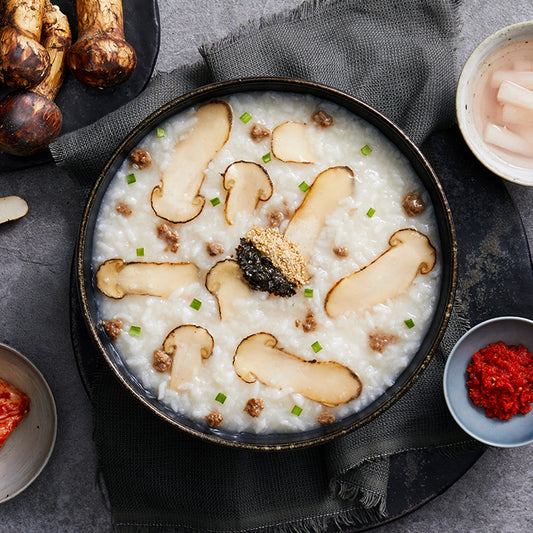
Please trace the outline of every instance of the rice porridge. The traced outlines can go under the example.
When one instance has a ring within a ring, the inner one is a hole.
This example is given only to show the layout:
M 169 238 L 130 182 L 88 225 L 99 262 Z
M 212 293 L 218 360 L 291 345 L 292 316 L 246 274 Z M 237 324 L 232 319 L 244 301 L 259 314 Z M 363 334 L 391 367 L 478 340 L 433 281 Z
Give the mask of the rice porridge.
M 237 94 L 180 112 L 146 136 L 112 179 L 101 205 L 94 236 L 93 269 L 97 272 L 99 319 L 125 362 L 143 384 L 172 409 L 209 426 L 231 431 L 296 432 L 340 419 L 367 406 L 390 386 L 416 353 L 436 309 L 442 269 L 437 225 L 430 198 L 406 158 L 375 128 L 338 105 L 309 96 L 273 92 Z

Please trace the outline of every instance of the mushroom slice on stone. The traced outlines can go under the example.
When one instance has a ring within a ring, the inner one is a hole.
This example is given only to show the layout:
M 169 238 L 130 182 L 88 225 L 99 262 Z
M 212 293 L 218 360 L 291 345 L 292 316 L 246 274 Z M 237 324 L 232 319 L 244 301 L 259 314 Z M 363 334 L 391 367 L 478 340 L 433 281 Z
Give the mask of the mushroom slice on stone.
M 436 259 L 436 253 L 428 238 L 414 229 L 403 229 L 394 233 L 389 240 L 390 248 L 375 260 L 364 268 L 338 281 L 326 296 L 325 307 L 327 314 L 332 317 L 336 317 L 348 311 L 360 313 L 397 296 L 407 290 L 419 273 L 426 274 L 433 269 Z
M 241 269 L 236 261 L 228 259 L 216 263 L 208 272 L 206 278 L 206 287 L 216 298 L 218 302 L 220 318 L 224 320 L 236 315 L 237 310 L 234 305 L 235 300 L 248 297 L 251 293 L 251 289 L 244 279 Z
M 243 213 L 252 214 L 259 202 L 268 200 L 273 195 L 273 188 L 272 183 L 265 169 L 255 162 L 243 161 L 237 161 L 228 166 L 224 173 L 223 181 L 223 185 L 227 193 L 225 208 L 225 217 L 228 224 L 233 225 L 239 213 Z
M 302 203 L 294 213 L 284 233 L 284 237 L 297 245 L 305 261 L 309 260 L 312 255 L 315 242 L 322 230 L 327 217 L 336 210 L 340 201 L 351 194 L 354 186 L 353 172 L 349 167 L 343 166 L 329 168 L 319 174 L 306 195 Z
M 277 347 L 278 340 L 272 335 L 264 332 L 252 335 L 244 339 L 237 348 L 233 362 L 234 368 L 238 376 L 246 382 L 253 382 L 257 380 L 270 387 L 281 389 L 287 388 L 326 406 L 335 406 L 349 401 L 359 396 L 362 389 L 362 384 L 358 376 L 348 368 L 336 362 L 324 362 L 313 360 L 306 360 L 285 351 Z
M 193 325 L 183 325 L 176 328 L 169 333 L 163 343 L 163 349 L 168 355 L 172 357 L 172 362 L 169 388 L 178 392 L 186 383 L 191 383 L 197 373 L 201 367 L 203 359 L 209 358 L 212 353 L 214 345 L 213 338 L 207 330 L 201 327 Z
M 0 224 L 11 221 L 16 220 L 25 216 L 28 210 L 28 206 L 25 200 L 17 196 L 8 196 L 0 198 Z
M 305 123 L 292 122 L 288 121 L 278 126 L 272 131 L 271 150 L 274 157 L 284 162 L 305 163 L 313 163 L 315 158 L 315 153 L 310 143 L 307 126 Z
M 163 172 L 160 184 L 153 189 L 151 197 L 151 202 L 154 212 L 160 217 L 175 223 L 186 222 L 193 219 L 201 213 L 206 199 L 198 193 L 204 179 L 204 173 L 210 162 L 216 154 L 224 145 L 229 137 L 232 123 L 232 112 L 230 107 L 225 101 L 213 101 L 198 108 L 195 114 L 195 121 L 188 135 L 177 143 L 168 165 Z
M 109 297 L 119 299 L 129 294 L 156 296 L 166 298 L 179 288 L 198 282 L 198 268 L 192 263 L 164 263 L 142 262 L 127 262 L 122 259 L 110 259 L 101 264 L 96 273 L 97 286 L 99 290 Z

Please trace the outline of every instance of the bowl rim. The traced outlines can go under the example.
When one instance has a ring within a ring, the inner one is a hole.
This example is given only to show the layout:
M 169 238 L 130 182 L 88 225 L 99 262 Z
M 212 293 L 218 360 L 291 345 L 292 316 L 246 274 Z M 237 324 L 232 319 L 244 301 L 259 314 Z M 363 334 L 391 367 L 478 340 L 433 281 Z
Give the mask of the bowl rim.
M 58 419 L 57 408 L 54 396 L 48 383 L 44 376 L 34 363 L 20 352 L 7 344 L 0 342 L 0 348 L 10 353 L 17 358 L 22 361 L 25 366 L 37 377 L 44 393 L 49 401 L 53 427 L 52 428 L 50 443 L 47 451 L 37 469 L 28 478 L 24 484 L 4 498 L 0 498 L 0 504 L 4 503 L 19 495 L 31 485 L 40 475 L 48 463 L 54 450 L 57 438 Z
M 117 378 L 139 401 L 160 417 L 190 434 L 208 441 L 233 447 L 268 451 L 300 448 L 320 444 L 348 433 L 375 418 L 399 399 L 425 369 L 440 344 L 450 317 L 457 285 L 457 241 L 450 208 L 442 187 L 434 171 L 423 154 L 404 132 L 383 115 L 363 102 L 339 90 L 320 84 L 297 79 L 274 77 L 246 77 L 210 84 L 189 92 L 165 104 L 149 115 L 130 131 L 113 153 L 91 189 L 83 214 L 76 246 L 75 264 L 78 295 L 85 323 L 95 346 Z M 443 277 L 441 281 L 440 296 L 436 312 L 421 346 L 427 344 L 423 354 L 417 360 L 418 351 L 412 359 L 417 361 L 416 369 L 411 369 L 412 361 L 398 377 L 395 383 L 380 396 L 378 407 L 361 419 L 349 424 L 339 425 L 335 423 L 305 439 L 296 438 L 311 432 L 261 434 L 224 432 L 215 428 L 205 428 L 198 424 L 184 423 L 156 408 L 145 396 L 140 394 L 122 374 L 116 363 L 107 353 L 106 342 L 93 319 L 88 293 L 94 286 L 93 282 L 94 275 L 88 277 L 87 252 L 90 239 L 89 222 L 105 189 L 106 183 L 134 146 L 158 123 L 186 108 L 211 99 L 227 96 L 236 93 L 253 91 L 275 91 L 310 94 L 337 103 L 369 122 L 397 146 L 413 167 L 420 166 L 414 170 L 430 195 L 436 211 L 442 212 L 443 220 L 438 222 L 443 260 Z M 422 179 L 420 167 L 427 175 Z M 401 387 L 396 386 L 402 378 L 403 383 Z M 350 105 L 357 108 L 358 112 L 350 109 Z M 444 246 L 450 247 L 445 254 Z M 427 180 L 432 184 L 430 191 Z M 405 377 L 408 368 L 410 373 Z
M 525 323 L 533 327 L 533 320 L 528 318 L 514 315 L 503 315 L 505 316 L 494 317 L 483 321 L 475 325 L 464 334 L 460 338 L 456 343 L 451 352 L 446 362 L 443 375 L 443 390 L 446 403 L 450 413 L 458 425 L 469 435 L 481 443 L 492 446 L 502 448 L 515 448 L 533 443 L 533 433 L 530 439 L 514 443 L 508 444 L 499 443 L 494 440 L 488 440 L 477 435 L 466 425 L 458 415 L 453 406 L 452 401 L 448 392 L 448 384 L 451 380 L 450 373 L 451 362 L 456 352 L 456 349 L 462 344 L 465 339 L 478 330 L 495 323 L 508 321 Z M 527 414 L 533 417 L 533 410 Z
M 527 30 L 531 30 L 531 36 L 533 40 L 533 20 L 512 24 L 500 29 L 486 37 L 472 52 L 463 66 L 457 83 L 455 103 L 455 108 L 458 126 L 467 145 L 478 160 L 487 168 L 495 174 L 508 181 L 523 186 L 533 186 L 533 170 L 516 166 L 506 162 L 487 147 L 472 121 L 467 120 L 468 113 L 467 104 L 468 89 L 472 80 L 472 71 L 482 64 L 487 57 L 516 38 L 522 40 L 519 34 Z

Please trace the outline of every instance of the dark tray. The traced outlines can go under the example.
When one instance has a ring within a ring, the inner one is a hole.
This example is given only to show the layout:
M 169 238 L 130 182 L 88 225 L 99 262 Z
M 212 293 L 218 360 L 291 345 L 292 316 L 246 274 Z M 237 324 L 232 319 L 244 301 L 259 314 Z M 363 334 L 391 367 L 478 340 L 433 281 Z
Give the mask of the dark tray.
M 63 113 L 62 133 L 70 132 L 90 124 L 129 101 L 140 93 L 151 77 L 159 49 L 160 39 L 159 13 L 157 0 L 129 0 L 124 6 L 124 28 L 126 38 L 136 51 L 137 57 L 137 66 L 130 78 L 124 83 L 112 88 L 101 89 L 85 86 L 68 73 L 62 88 L 55 101 Z M 49 150 L 43 150 L 33 155 L 24 157 L 10 155 L 0 151 L 0 171 L 17 170 L 52 161 Z M 69 20 L 74 42 L 77 36 L 76 5 L 75 0 L 54 0 L 53 3 L 58 5 Z M 0 99 L 13 89 L 0 85 Z
M 447 195 L 454 218 L 459 248 L 459 277 L 458 294 L 466 305 L 472 325 L 494 316 L 515 315 L 533 318 L 533 274 L 530 254 L 522 223 L 501 180 L 482 167 L 468 150 L 457 129 L 453 128 L 435 135 L 426 144 L 423 150 L 431 161 Z M 481 455 L 481 451 L 468 452 L 452 458 L 427 451 L 414 451 L 392 457 L 391 461 L 387 507 L 389 514 L 387 519 L 374 521 L 363 527 L 344 527 L 343 531 L 352 532 L 373 528 L 401 517 L 418 508 L 447 489 L 469 469 Z M 110 372 L 92 344 L 80 311 L 74 275 L 71 280 L 71 328 L 73 345 L 79 369 L 90 398 L 93 394 L 93 387 L 99 372 Z M 140 416 L 148 416 L 144 407 L 139 403 L 138 407 Z

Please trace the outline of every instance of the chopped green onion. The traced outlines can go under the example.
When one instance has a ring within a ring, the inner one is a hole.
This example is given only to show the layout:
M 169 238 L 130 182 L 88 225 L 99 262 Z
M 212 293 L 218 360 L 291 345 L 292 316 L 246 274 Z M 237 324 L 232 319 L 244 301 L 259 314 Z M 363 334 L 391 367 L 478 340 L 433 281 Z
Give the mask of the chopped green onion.
M 213 197 L 210 201 L 212 205 L 212 206 L 216 206 L 221 203 L 221 202 L 220 198 L 216 197 L 214 199 Z
M 296 405 L 295 404 L 291 411 L 291 414 L 293 414 L 299 417 L 303 410 L 300 406 Z
M 131 326 L 129 332 L 130 335 L 133 336 L 139 336 L 141 331 L 141 327 L 139 326 Z
M 310 188 L 310 186 L 304 181 L 299 184 L 300 191 L 301 190 L 303 192 L 307 192 Z
M 136 182 L 136 178 L 134 174 L 132 172 L 131 174 L 127 175 L 126 179 L 128 184 L 131 184 Z
M 264 163 L 267 163 L 271 161 L 271 154 L 270 152 L 262 156 L 262 159 Z
M 215 399 L 215 401 L 216 401 L 222 404 L 224 403 L 227 397 L 226 395 L 222 393 L 218 393 Z
M 376 211 L 375 209 L 371 207 L 367 212 L 366 214 L 370 219 L 374 215 Z
M 372 150 L 369 145 L 366 145 L 361 148 L 361 153 L 366 156 L 367 155 L 369 155 L 372 151 Z
M 312 298 L 313 296 L 313 289 L 304 288 L 304 296 L 308 298 Z
M 202 302 L 195 298 L 191 301 L 190 305 L 193 309 L 198 310 L 201 308 Z
M 252 117 L 247 111 L 240 116 L 240 120 L 244 122 L 245 123 L 249 122 Z
M 136 250 L 136 254 L 139 258 L 140 257 L 144 256 L 144 248 L 137 248 Z
M 311 346 L 314 352 L 317 353 L 323 349 L 319 342 L 317 341 L 315 341 Z
M 412 319 L 408 319 L 404 321 L 405 325 L 410 329 L 414 327 L 415 325 L 414 321 Z
M 165 130 L 162 128 L 157 128 L 156 131 L 156 136 L 159 138 L 161 138 L 165 136 Z

